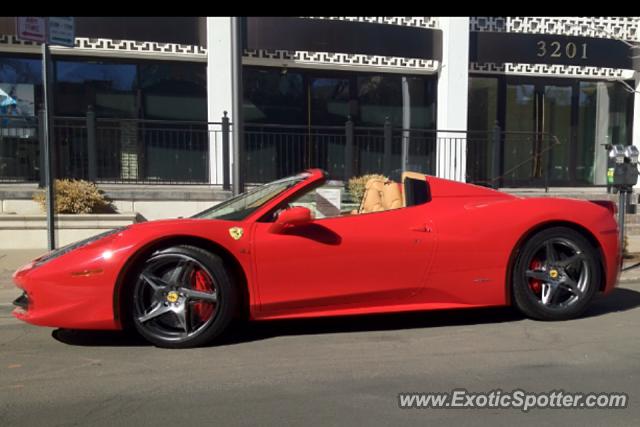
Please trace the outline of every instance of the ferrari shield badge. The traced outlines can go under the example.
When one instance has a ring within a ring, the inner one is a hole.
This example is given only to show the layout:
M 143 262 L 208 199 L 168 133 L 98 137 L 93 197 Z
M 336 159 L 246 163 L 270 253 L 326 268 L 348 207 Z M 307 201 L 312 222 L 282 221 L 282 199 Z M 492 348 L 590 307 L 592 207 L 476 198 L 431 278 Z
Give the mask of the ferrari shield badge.
M 234 240 L 237 240 L 241 238 L 244 230 L 240 227 L 233 227 L 229 229 L 229 232 L 231 236 Z

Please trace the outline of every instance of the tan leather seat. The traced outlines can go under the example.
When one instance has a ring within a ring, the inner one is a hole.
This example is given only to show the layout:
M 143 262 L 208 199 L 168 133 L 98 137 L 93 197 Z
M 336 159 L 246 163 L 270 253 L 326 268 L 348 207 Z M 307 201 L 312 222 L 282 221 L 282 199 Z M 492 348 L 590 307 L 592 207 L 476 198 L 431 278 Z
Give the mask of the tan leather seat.
M 385 210 L 391 209 L 395 209 L 403 207 L 403 198 L 400 186 L 396 182 L 392 181 L 388 181 L 384 186 L 383 191 L 383 198 L 382 203 Z
M 400 208 L 403 206 L 403 201 L 401 189 L 396 182 L 390 181 L 384 181 L 378 178 L 372 178 L 365 184 L 365 193 L 358 213 L 366 213 L 384 211 L 384 210 Z
M 382 203 L 382 197 L 384 186 L 384 181 L 376 178 L 372 178 L 366 183 L 365 188 L 365 193 L 363 197 L 359 211 L 359 213 L 364 213 L 375 212 L 384 210 Z

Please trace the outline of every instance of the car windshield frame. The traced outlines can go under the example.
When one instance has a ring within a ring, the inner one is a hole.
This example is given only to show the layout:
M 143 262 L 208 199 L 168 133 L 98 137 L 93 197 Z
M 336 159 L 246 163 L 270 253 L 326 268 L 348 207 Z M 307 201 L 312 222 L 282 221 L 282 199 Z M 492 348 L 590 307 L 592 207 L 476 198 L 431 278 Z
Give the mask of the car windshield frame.
M 235 221 L 240 221 L 245 219 L 269 202 L 279 196 L 279 195 L 309 178 L 312 174 L 304 172 L 299 174 L 287 177 L 261 185 L 198 213 L 190 217 L 196 219 L 213 219 Z

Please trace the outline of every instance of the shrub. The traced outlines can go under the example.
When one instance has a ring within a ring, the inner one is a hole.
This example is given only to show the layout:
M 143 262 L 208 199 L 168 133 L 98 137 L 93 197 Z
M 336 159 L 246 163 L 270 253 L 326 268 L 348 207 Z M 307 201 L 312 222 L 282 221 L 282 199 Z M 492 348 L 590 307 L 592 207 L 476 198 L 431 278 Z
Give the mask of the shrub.
M 351 178 L 348 182 L 347 186 L 352 198 L 353 202 L 359 203 L 364 195 L 366 183 L 373 178 L 378 178 L 387 181 L 389 178 L 383 175 L 377 174 L 367 174 L 360 176 Z
M 102 212 L 109 211 L 111 206 L 94 183 L 81 180 L 60 179 L 55 181 L 55 212 L 61 214 L 69 213 L 72 214 L 80 214 Z M 34 200 L 39 203 L 44 212 L 46 209 L 46 197 L 43 190 L 34 194 Z
M 632 258 L 631 255 L 628 250 L 628 237 L 625 233 L 623 243 L 623 258 Z

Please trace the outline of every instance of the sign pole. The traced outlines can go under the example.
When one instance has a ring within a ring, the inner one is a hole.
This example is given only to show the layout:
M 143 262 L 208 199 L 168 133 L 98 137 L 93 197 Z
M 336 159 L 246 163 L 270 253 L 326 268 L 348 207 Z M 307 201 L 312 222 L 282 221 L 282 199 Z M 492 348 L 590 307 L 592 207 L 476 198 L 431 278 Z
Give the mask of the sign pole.
M 46 177 L 45 181 L 47 189 L 46 194 L 47 220 L 48 250 L 52 250 L 56 248 L 55 237 L 55 208 L 55 193 L 54 189 L 55 185 L 55 177 L 53 165 L 54 150 L 53 147 L 53 139 L 51 136 L 51 126 L 52 122 L 51 107 L 53 103 L 50 87 L 51 68 L 50 66 L 51 58 L 48 43 L 44 42 L 42 45 L 42 75 L 44 99 L 43 130 L 43 142 L 42 146 L 44 150 L 44 172 Z
M 47 186 L 46 195 L 47 227 L 48 245 L 49 251 L 56 248 L 55 236 L 55 136 L 53 130 L 54 125 L 53 118 L 53 93 L 50 87 L 52 75 L 51 60 L 49 44 L 61 45 L 73 48 L 75 44 L 75 17 L 16 17 L 16 27 L 18 39 L 42 43 L 42 77 L 44 97 L 44 113 L 40 116 L 41 142 L 41 180 Z

